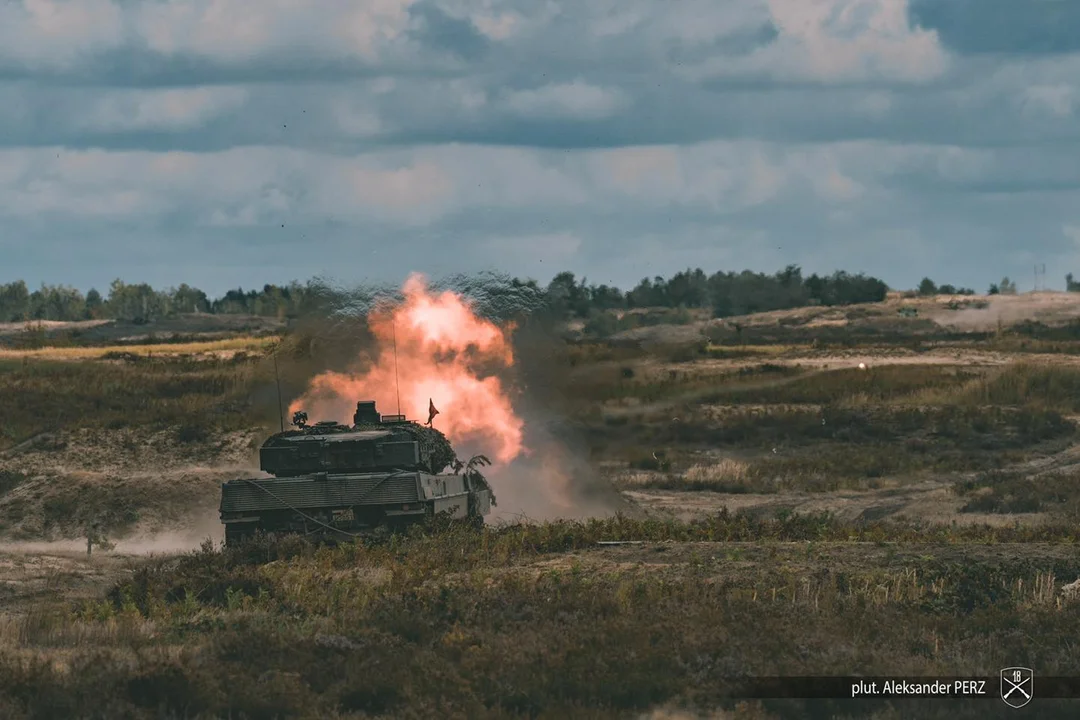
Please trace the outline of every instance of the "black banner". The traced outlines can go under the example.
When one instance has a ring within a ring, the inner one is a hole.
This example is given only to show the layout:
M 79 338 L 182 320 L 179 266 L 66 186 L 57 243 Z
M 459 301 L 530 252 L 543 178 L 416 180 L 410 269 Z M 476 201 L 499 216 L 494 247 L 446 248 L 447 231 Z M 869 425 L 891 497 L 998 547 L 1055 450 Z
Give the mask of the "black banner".
M 731 679 L 726 682 L 729 697 L 751 699 L 836 699 L 843 698 L 888 699 L 916 698 L 1001 699 L 1002 683 L 1000 676 L 972 677 L 853 677 L 766 677 Z M 1035 675 L 1023 689 L 1032 695 L 1032 699 L 1080 699 L 1080 677 L 1052 677 Z

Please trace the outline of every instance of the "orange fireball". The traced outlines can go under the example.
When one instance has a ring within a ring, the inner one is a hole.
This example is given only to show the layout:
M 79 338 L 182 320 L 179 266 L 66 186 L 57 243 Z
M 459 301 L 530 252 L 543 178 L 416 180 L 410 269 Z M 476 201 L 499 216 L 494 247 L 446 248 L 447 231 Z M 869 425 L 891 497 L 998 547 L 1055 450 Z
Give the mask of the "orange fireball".
M 348 423 L 357 400 L 373 399 L 384 414 L 396 410 L 400 393 L 400 412 L 411 419 L 426 419 L 431 403 L 440 410 L 434 424 L 456 445 L 462 443 L 476 444 L 498 464 L 507 464 L 523 453 L 523 421 L 513 410 L 508 392 L 499 378 L 487 372 L 493 369 L 510 367 L 514 361 L 508 330 L 478 316 L 467 299 L 451 291 L 431 294 L 423 275 L 412 274 L 403 285 L 404 303 L 371 313 L 368 320 L 377 343 L 370 366 L 361 372 L 327 372 L 314 377 L 306 393 L 290 405 L 290 413 L 305 408 L 313 419 L 335 419 Z

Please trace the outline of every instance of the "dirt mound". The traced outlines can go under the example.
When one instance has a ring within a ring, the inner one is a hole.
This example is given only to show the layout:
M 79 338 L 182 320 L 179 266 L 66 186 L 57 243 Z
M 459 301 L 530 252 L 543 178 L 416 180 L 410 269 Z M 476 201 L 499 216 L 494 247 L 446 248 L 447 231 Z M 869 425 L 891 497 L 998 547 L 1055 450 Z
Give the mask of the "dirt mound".
M 216 512 L 221 482 L 244 475 L 258 475 L 257 446 L 266 432 L 254 429 L 192 440 L 188 428 L 174 428 L 140 435 L 139 431 L 86 429 L 40 437 L 0 456 L 0 534 L 14 540 L 53 540 L 85 537 L 88 528 L 97 525 L 110 538 L 192 532 L 204 535 L 218 530 Z

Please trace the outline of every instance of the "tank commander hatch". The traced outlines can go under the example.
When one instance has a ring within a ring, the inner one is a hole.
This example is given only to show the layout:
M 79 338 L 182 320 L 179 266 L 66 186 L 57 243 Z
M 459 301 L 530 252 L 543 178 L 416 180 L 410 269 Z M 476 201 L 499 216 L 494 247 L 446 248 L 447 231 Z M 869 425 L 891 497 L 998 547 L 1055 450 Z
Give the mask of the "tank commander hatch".
M 376 405 L 374 401 L 358 401 L 356 409 L 353 418 L 353 422 L 354 426 L 369 424 L 379 424 L 381 419 L 379 414 L 376 409 Z

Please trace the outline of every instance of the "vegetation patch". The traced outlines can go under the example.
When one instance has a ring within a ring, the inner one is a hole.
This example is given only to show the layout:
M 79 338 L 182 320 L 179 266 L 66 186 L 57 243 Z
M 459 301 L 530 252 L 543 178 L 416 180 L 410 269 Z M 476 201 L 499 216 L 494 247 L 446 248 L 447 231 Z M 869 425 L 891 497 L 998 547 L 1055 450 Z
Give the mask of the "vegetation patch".
M 967 500 L 960 512 L 996 513 L 1011 514 L 1050 511 L 1064 511 L 1075 517 L 1080 509 L 1080 476 L 1077 472 L 1047 473 L 1035 477 L 1014 471 L 990 471 L 955 483 L 954 488 L 956 493 Z
M 28 479 L 26 475 L 20 472 L 9 470 L 0 470 L 0 497 L 2 497 L 23 483 Z
M 198 417 L 201 423 L 223 429 L 239 429 L 251 426 L 251 395 L 256 384 L 273 382 L 259 358 L 244 357 L 240 359 L 195 360 L 158 358 L 133 364 L 79 361 L 31 360 L 0 360 L 0 449 L 42 433 L 77 427 L 140 427 L 155 429 L 171 425 L 186 425 Z
M 1066 412 L 1080 412 L 1080 367 L 1059 365 L 1019 363 L 1010 366 L 980 381 L 963 388 L 951 399 L 961 402 L 984 405 L 1034 405 Z

